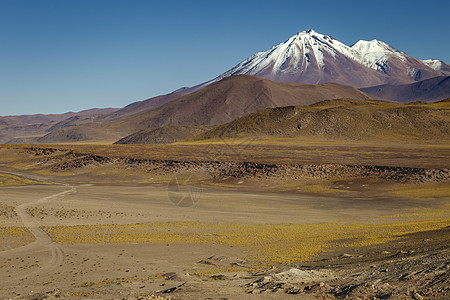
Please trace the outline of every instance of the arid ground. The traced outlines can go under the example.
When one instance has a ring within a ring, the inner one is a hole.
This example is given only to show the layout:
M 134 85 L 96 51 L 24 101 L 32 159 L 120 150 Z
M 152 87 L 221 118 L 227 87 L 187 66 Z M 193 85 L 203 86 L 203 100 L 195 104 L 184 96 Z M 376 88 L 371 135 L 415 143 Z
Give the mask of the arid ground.
M 450 238 L 450 148 L 444 145 L 340 144 L 305 143 L 301 145 L 267 142 L 219 141 L 208 144 L 200 143 L 144 146 L 132 145 L 4 145 L 0 147 L 0 297 L 24 299 L 89 298 L 102 299 L 142 298 L 200 299 L 325 299 L 342 298 L 443 299 L 450 296 Z

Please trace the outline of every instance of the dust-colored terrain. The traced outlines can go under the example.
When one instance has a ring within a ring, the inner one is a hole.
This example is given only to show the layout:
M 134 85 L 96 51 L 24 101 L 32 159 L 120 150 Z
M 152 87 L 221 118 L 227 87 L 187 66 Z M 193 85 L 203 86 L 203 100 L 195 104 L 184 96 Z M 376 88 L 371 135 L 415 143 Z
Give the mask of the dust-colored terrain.
M 115 144 L 169 144 L 184 140 L 193 137 L 210 130 L 214 128 L 214 126 L 198 125 L 200 126 L 167 126 L 159 128 L 153 129 L 144 129 L 123 138 L 116 142 Z
M 27 143 L 32 143 L 36 142 L 38 138 L 53 130 L 60 127 L 64 124 L 81 120 L 91 120 L 102 115 L 108 115 L 120 109 L 112 108 L 108 108 L 100 109 L 96 108 L 77 112 L 70 112 L 62 114 L 41 114 L 29 115 L 7 116 L 0 116 L 0 143 L 16 143 L 20 144 Z
M 361 88 L 360 90 L 369 95 L 375 99 L 384 99 L 404 103 L 408 103 L 414 101 L 437 101 L 449 98 L 450 96 L 450 76 L 440 76 L 413 83 L 401 85 L 393 85 L 387 84 L 365 88 Z
M 446 145 L 450 144 L 450 100 L 445 100 L 434 103 L 415 102 L 406 104 L 402 104 L 384 101 L 366 100 L 339 99 L 322 101 L 318 103 L 306 106 L 295 106 L 271 108 L 254 113 L 215 128 L 193 138 L 193 140 L 198 140 L 239 137 L 243 138 L 251 136 L 281 137 L 293 139 L 316 138 L 344 141 L 358 141 L 402 143 L 425 143 Z
M 353 142 L 285 142 L 278 140 L 223 139 L 207 143 L 203 141 L 170 145 L 4 145 L 0 147 L 0 268 L 0 295 L 7 298 L 30 299 L 83 298 L 108 299 L 169 297 L 175 299 L 326 299 L 341 298 L 444 299 L 449 296 L 450 150 L 446 145 L 402 144 L 373 144 Z
M 116 144 L 168 144 L 178 142 L 188 143 L 194 141 L 210 142 L 216 140 L 222 143 L 224 139 L 244 139 L 248 140 L 277 139 L 284 139 L 296 144 L 304 144 L 306 139 L 327 141 L 328 145 L 331 140 L 348 143 L 350 141 L 374 143 L 378 142 L 398 144 L 403 143 L 425 143 L 445 145 L 450 144 L 450 121 L 448 117 L 450 113 L 450 100 L 444 100 L 434 103 L 415 102 L 404 104 L 373 100 L 336 99 L 322 101 L 309 105 L 276 107 L 264 109 L 218 126 L 166 126 L 161 128 L 140 130 L 116 142 Z M 276 140 L 267 144 L 277 144 Z
M 292 105 L 305 105 L 329 99 L 343 98 L 362 99 L 371 99 L 367 95 L 353 87 L 331 83 L 314 85 L 274 82 L 246 75 L 230 77 L 195 92 L 188 94 L 176 92 L 142 101 L 133 103 L 119 110 L 108 113 L 93 115 L 73 116 L 58 122 L 27 125 L 17 127 L 8 125 L 9 120 L 0 117 L 0 142 L 7 143 L 65 143 L 84 142 L 88 141 L 92 143 L 112 143 L 141 130 L 148 130 L 160 128 L 166 126 L 183 126 L 216 125 L 223 124 L 238 118 L 265 108 Z M 192 136 L 187 133 L 186 138 Z M 2 124 L 3 119 L 8 121 Z

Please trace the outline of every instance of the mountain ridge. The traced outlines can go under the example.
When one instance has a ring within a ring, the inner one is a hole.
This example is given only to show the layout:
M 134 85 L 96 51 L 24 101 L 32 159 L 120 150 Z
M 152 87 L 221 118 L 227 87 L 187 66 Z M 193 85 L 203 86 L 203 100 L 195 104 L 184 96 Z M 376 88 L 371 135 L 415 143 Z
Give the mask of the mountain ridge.
M 238 75 L 228 77 L 201 90 L 191 93 L 151 110 L 131 118 L 120 120 L 110 125 L 116 128 L 125 128 L 131 125 L 135 131 L 140 130 L 165 126 L 206 125 L 219 125 L 265 108 L 294 105 L 311 104 L 322 100 L 347 97 L 351 97 L 359 99 L 370 99 L 370 97 L 355 88 L 334 83 L 330 83 L 315 85 L 275 82 L 248 75 Z
M 370 41 L 359 40 L 351 46 L 346 45 L 330 36 L 318 33 L 313 30 L 299 32 L 284 42 L 277 45 L 266 51 L 261 51 L 244 60 L 234 67 L 215 78 L 199 85 L 189 88 L 178 89 L 179 91 L 188 92 L 195 91 L 229 76 L 246 74 L 274 81 L 314 84 L 332 82 L 353 86 L 360 88 L 384 84 L 400 84 L 409 83 L 443 75 L 450 75 L 450 66 L 444 62 L 436 59 L 420 60 L 412 57 L 379 40 L 374 39 Z
M 313 139 L 318 140 L 388 141 L 421 143 L 428 142 L 443 144 L 448 144 L 450 140 L 449 132 L 450 124 L 448 117 L 450 110 L 450 99 L 432 103 L 415 102 L 407 104 L 375 100 L 336 99 L 323 101 L 309 105 L 268 108 L 224 124 L 190 139 L 186 142 L 191 142 L 211 140 L 244 139 L 258 137 L 258 140 L 274 138 L 286 138 L 292 141 Z
M 391 85 L 387 84 L 359 89 L 375 99 L 381 99 L 393 101 L 400 103 L 404 103 L 416 101 L 432 102 L 450 98 L 450 76 L 440 76 L 409 84 L 399 85 Z

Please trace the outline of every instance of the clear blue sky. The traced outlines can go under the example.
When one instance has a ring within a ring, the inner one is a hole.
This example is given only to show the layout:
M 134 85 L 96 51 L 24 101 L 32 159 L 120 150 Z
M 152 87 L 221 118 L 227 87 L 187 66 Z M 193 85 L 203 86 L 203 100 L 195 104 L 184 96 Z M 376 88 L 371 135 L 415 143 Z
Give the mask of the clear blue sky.
M 265 50 L 287 39 L 298 31 L 309 29 L 332 36 L 349 45 L 360 39 L 370 40 L 377 38 L 419 59 L 435 58 L 450 62 L 450 1 L 395 1 L 244 1 L 194 1 L 94 0 L 0 0 L 0 115 L 42 113 L 59 113 L 98 107 L 122 107 L 132 102 L 167 93 L 184 86 L 192 86 L 215 77 L 256 52 Z

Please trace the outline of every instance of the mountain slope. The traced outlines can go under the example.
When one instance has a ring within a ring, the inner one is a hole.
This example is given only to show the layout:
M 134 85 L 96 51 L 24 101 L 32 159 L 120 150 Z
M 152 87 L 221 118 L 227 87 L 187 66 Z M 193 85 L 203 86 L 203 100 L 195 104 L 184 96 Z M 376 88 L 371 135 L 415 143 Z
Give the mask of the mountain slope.
M 450 76 L 441 76 L 414 83 L 396 86 L 394 85 L 383 85 L 359 89 L 376 99 L 382 99 L 394 101 L 402 103 L 407 103 L 413 101 L 435 101 L 450 98 Z
M 102 125 L 110 130 L 119 131 L 128 134 L 144 129 L 158 128 L 163 126 L 208 125 L 217 125 L 226 123 L 243 116 L 265 108 L 316 103 L 321 100 L 348 97 L 359 99 L 369 99 L 370 97 L 355 88 L 332 83 L 316 85 L 312 85 L 274 82 L 246 75 L 239 75 L 226 78 L 201 90 L 187 95 L 139 115 L 117 121 L 106 123 Z
M 44 114 L 24 115 L 4 116 L 0 116 L 0 125 L 22 125 L 39 124 L 53 122 L 58 122 L 74 116 L 86 116 L 112 113 L 120 109 L 118 108 L 95 108 L 76 112 L 69 112 L 61 114 Z
M 157 107 L 179 98 L 185 95 L 185 93 L 174 92 L 164 95 L 157 96 L 146 100 L 135 102 L 128 105 L 121 109 L 109 114 L 101 116 L 100 120 L 107 121 L 117 120 L 132 116 Z
M 193 137 L 202 133 L 210 130 L 214 128 L 213 126 L 198 125 L 200 126 L 167 126 L 154 129 L 149 129 L 141 130 L 137 132 L 119 140 L 114 144 L 168 144 L 187 139 Z
M 64 124 L 74 120 L 91 120 L 103 115 L 115 112 L 119 108 L 95 108 L 93 109 L 85 110 L 78 112 L 70 112 L 62 114 L 44 114 L 28 115 L 8 116 L 0 117 L 0 143 L 24 143 L 35 142 L 40 137 L 51 131 L 64 126 L 57 126 L 61 122 Z
M 65 127 L 54 130 L 43 136 L 36 138 L 36 143 L 64 143 L 87 142 L 85 141 L 94 142 L 113 142 L 120 138 L 120 135 L 113 131 L 105 130 L 103 128 L 99 128 L 96 124 L 91 124 L 91 126 L 85 125 L 76 126 L 70 127 Z
M 424 63 L 431 68 L 435 70 L 440 71 L 443 75 L 445 74 L 449 75 L 448 74 L 450 71 L 450 65 L 440 60 L 434 59 L 430 59 L 426 60 L 423 60 Z
M 106 123 L 126 118 L 130 118 L 141 113 L 167 103 L 186 94 L 183 93 L 175 93 L 154 97 L 146 100 L 135 102 L 121 109 L 116 108 L 100 109 L 94 109 L 73 113 L 72 112 L 58 115 L 32 115 L 0 117 L 0 143 L 23 143 L 40 142 L 45 143 L 68 142 L 91 141 L 99 140 L 102 141 L 115 141 L 124 135 L 114 131 L 104 130 L 100 128 L 100 124 Z
M 418 60 L 378 40 L 366 41 L 361 40 L 350 47 L 329 36 L 318 33 L 312 30 L 300 32 L 286 41 L 266 51 L 257 53 L 216 78 L 210 81 L 192 88 L 182 90 L 189 92 L 206 86 L 232 75 L 246 74 L 274 81 L 304 83 L 314 84 L 332 82 L 359 87 L 365 87 L 383 84 L 396 84 L 409 83 L 443 75 L 450 75 L 450 65 L 438 60 Z
M 48 129 L 47 132 L 50 132 L 57 129 L 62 128 L 78 126 L 89 126 L 90 123 L 97 122 L 104 122 L 118 120 L 131 117 L 152 109 L 179 98 L 185 94 L 179 93 L 174 92 L 172 93 L 155 97 L 145 100 L 132 103 L 128 105 L 123 108 L 116 110 L 110 113 L 96 116 L 73 116 L 59 122 Z
M 124 141 L 143 142 L 156 142 L 162 133 L 173 127 L 179 128 L 184 126 L 215 125 L 223 124 L 265 108 L 315 103 L 322 100 L 346 97 L 361 99 L 371 99 L 366 94 L 352 87 L 332 83 L 316 85 L 274 82 L 247 75 L 240 75 L 226 78 L 203 89 L 171 101 L 165 104 L 138 114 L 116 120 L 95 120 L 91 123 L 68 127 L 61 127 L 51 132 L 39 141 L 55 143 L 62 142 L 91 141 L 110 141 L 114 136 L 116 141 L 129 135 Z M 167 127 L 163 130 L 153 130 L 161 127 Z
M 343 99 L 339 100 L 329 100 L 306 106 L 295 106 L 266 109 L 217 127 L 191 139 L 193 141 L 213 139 L 240 138 L 259 136 L 260 138 L 267 137 L 283 137 L 293 139 L 309 138 L 320 139 L 387 141 L 404 141 L 421 143 L 431 141 L 441 144 L 448 144 L 450 140 L 450 99 L 434 103 L 419 103 L 401 104 L 376 100 L 366 101 Z

